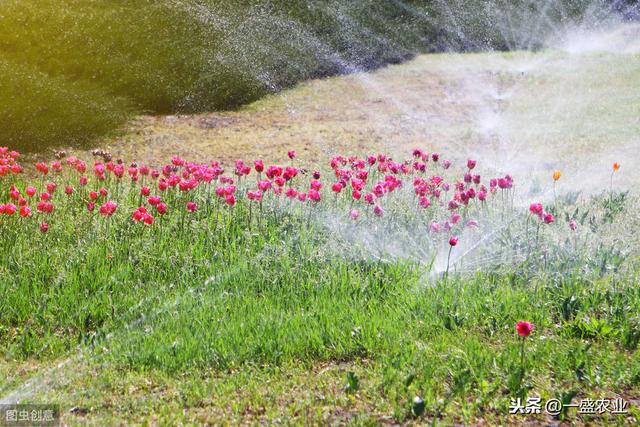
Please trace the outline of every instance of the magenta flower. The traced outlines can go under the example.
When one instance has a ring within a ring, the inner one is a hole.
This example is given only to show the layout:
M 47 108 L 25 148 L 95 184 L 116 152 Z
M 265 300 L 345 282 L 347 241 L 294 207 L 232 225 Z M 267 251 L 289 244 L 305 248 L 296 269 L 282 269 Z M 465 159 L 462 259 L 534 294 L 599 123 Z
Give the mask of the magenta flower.
M 524 321 L 518 321 L 516 325 L 516 329 L 518 334 L 523 338 L 527 337 L 531 334 L 534 329 L 534 325 L 532 323 Z
M 156 205 L 156 209 L 158 213 L 162 215 L 166 214 L 167 210 L 167 206 L 165 203 L 161 203 L 161 202 Z
M 117 209 L 118 205 L 113 201 L 107 201 L 99 208 L 99 212 L 102 216 L 109 217 L 113 215 Z
M 531 213 L 540 217 L 542 217 L 544 210 L 543 205 L 540 203 L 531 203 L 529 209 L 529 210 Z

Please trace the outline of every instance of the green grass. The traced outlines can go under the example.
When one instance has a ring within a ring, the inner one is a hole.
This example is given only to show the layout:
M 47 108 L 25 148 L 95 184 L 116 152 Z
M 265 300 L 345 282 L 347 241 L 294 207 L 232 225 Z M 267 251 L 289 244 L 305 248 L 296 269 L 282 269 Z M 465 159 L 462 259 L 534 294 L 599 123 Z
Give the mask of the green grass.
M 300 0 L 243 2 L 231 2 L 222 0 L 180 1 L 119 0 L 107 3 L 88 0 L 7 0 L 0 5 L 0 84 L 3 96 L 0 106 L 0 144 L 31 151 L 63 146 L 86 146 L 98 137 L 115 132 L 134 114 L 206 111 L 236 107 L 309 78 L 373 68 L 401 61 L 416 53 L 444 49 L 529 48 L 541 44 L 539 24 L 550 30 L 583 16 L 591 0 L 557 0 L 547 7 L 524 1 L 508 7 L 498 0 L 488 6 L 480 0 L 390 2 L 375 0 L 306 2 Z
M 280 417 L 291 422 L 321 422 L 376 423 L 386 419 L 409 422 L 412 397 L 421 396 L 427 403 L 422 421 L 436 419 L 443 423 L 518 422 L 507 414 L 510 398 L 520 395 L 554 397 L 575 391 L 578 397 L 602 398 L 620 394 L 628 400 L 638 398 L 640 372 L 638 355 L 640 298 L 636 244 L 618 253 L 619 241 L 607 241 L 608 227 L 631 223 L 637 199 L 623 195 L 599 196 L 578 202 L 571 197 L 561 199 L 554 231 L 541 231 L 539 246 L 517 236 L 530 224 L 525 210 L 507 214 L 514 219 L 486 249 L 503 253 L 475 272 L 453 272 L 447 282 L 431 271 L 432 260 L 393 255 L 395 240 L 437 251 L 425 237 L 411 241 L 405 234 L 426 219 L 401 202 L 396 208 L 387 203 L 385 218 L 366 217 L 359 228 L 328 226 L 325 220 L 345 209 L 341 201 L 335 212 L 330 198 L 314 209 L 287 209 L 285 204 L 266 203 L 262 214 L 242 200 L 233 209 L 206 203 L 207 192 L 202 187 L 193 195 L 201 204 L 196 215 L 170 214 L 149 228 L 128 220 L 132 206 L 139 206 L 138 187 L 106 182 L 121 206 L 114 217 L 107 219 L 86 214 L 79 192 L 71 198 L 58 194 L 48 233 L 37 231 L 39 219 L 1 218 L 0 346 L 1 361 L 0 397 L 21 389 L 29 377 L 36 384 L 35 393 L 26 395 L 26 400 L 62 402 L 66 422 L 81 423 L 85 416 L 67 414 L 70 407 L 81 406 L 92 423 L 132 422 L 199 423 L 216 419 L 266 421 Z M 519 380 L 520 344 L 513 327 L 520 318 L 533 322 L 537 328 L 527 343 L 525 379 Z M 569 239 L 563 212 L 580 213 L 587 206 L 590 210 L 579 216 L 581 234 Z M 356 232 L 383 237 L 388 252 L 358 239 Z M 171 206 L 184 205 L 185 198 L 176 192 L 163 196 Z M 346 391 L 347 372 L 355 372 L 359 389 Z M 499 217 L 505 213 L 497 198 L 487 214 Z M 623 423 L 622 417 L 596 417 L 598 423 Z

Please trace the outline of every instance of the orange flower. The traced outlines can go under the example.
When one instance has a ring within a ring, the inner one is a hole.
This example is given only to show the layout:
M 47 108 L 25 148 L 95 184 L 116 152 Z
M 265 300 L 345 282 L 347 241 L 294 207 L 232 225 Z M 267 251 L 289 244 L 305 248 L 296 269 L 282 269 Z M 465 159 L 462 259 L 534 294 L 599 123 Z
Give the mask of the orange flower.
M 558 181 L 559 180 L 561 176 L 561 172 L 559 170 L 555 170 L 557 171 L 554 171 L 553 175 L 553 179 L 554 181 Z
M 620 168 L 620 164 L 616 162 L 614 163 L 613 164 L 613 170 L 614 172 L 619 170 Z

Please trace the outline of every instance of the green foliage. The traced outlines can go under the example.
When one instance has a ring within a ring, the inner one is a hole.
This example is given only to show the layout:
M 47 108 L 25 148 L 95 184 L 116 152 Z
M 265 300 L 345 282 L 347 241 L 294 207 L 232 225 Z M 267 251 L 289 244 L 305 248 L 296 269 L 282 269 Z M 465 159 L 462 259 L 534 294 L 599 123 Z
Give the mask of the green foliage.
M 442 50 L 530 48 L 540 44 L 541 25 L 549 28 L 579 18 L 591 2 L 560 0 L 542 6 L 532 2 L 461 0 L 452 2 L 417 0 L 402 2 L 375 0 L 340 1 L 266 0 L 255 1 L 191 0 L 177 2 L 169 0 L 121 0 L 106 2 L 82 0 L 8 0 L 0 3 L 0 125 L 0 144 L 21 150 L 38 150 L 59 145 L 79 145 L 118 129 L 132 114 L 186 112 L 233 108 L 309 78 L 372 68 L 404 60 L 418 52 Z

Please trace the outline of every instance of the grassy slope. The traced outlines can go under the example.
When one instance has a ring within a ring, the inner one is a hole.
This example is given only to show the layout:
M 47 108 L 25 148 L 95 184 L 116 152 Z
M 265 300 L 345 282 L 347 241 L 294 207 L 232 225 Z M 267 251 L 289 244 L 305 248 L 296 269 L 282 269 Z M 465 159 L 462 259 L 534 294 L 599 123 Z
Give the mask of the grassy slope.
M 503 0 L 492 0 L 495 5 L 479 0 L 390 2 L 378 0 L 324 0 L 310 3 L 302 0 L 225 1 L 119 0 L 106 3 L 87 0 L 7 0 L 0 3 L 0 145 L 12 145 L 15 149 L 38 151 L 62 145 L 85 146 L 97 137 L 117 131 L 134 113 L 157 113 L 205 111 L 236 107 L 309 78 L 372 68 L 406 59 L 415 53 L 445 48 L 465 49 L 530 47 L 540 43 L 540 27 L 533 31 L 528 26 L 537 25 L 550 29 L 569 17 L 580 16 L 590 0 L 556 0 L 543 6 L 523 1 L 505 8 Z M 518 27 L 525 40 L 518 40 L 511 28 L 500 27 L 507 22 Z
M 420 56 L 406 64 L 390 66 L 374 72 L 311 81 L 248 105 L 237 112 L 179 116 L 142 117 L 132 124 L 125 137 L 106 141 L 102 146 L 118 157 L 153 163 L 177 153 L 187 153 L 191 158 L 204 160 L 214 157 L 231 164 L 236 158 L 262 158 L 282 162 L 288 149 L 295 148 L 307 158 L 327 159 L 335 153 L 357 154 L 379 150 L 399 154 L 424 144 L 435 150 L 446 151 L 459 159 L 478 158 L 504 172 L 513 173 L 548 191 L 551 171 L 558 168 L 564 172 L 560 187 L 588 190 L 588 182 L 608 183 L 610 166 L 615 161 L 629 165 L 638 160 L 636 135 L 640 132 L 640 94 L 632 88 L 640 84 L 640 54 L 601 52 L 578 54 L 553 51 L 532 54 L 522 53 L 441 54 Z M 627 187 L 638 184 L 638 177 L 630 172 L 616 178 L 618 184 Z M 76 149 L 77 154 L 87 156 L 88 152 Z
M 46 282 L 66 285 L 34 287 L 30 292 L 46 297 L 34 317 L 31 299 L 9 291 L 3 299 L 12 320 L 2 328 L 5 357 L 0 364 L 0 396 L 14 389 L 27 392 L 27 399 L 60 401 L 65 411 L 74 406 L 82 408 L 77 415 L 65 414 L 68 423 L 180 421 L 198 423 L 223 418 L 245 422 L 280 419 L 364 423 L 407 419 L 408 404 L 415 394 L 427 398 L 428 416 L 471 423 L 478 419 L 518 423 L 505 415 L 518 345 L 513 336 L 512 322 L 525 316 L 539 327 L 531 343 L 531 393 L 550 398 L 576 388 L 580 397 L 600 398 L 620 393 L 633 403 L 638 401 L 638 353 L 627 349 L 640 299 L 636 290 L 637 275 L 524 278 L 517 275 L 465 277 L 449 290 L 425 286 L 412 265 L 351 264 L 318 252 L 317 232 L 294 238 L 288 225 L 273 225 L 270 233 L 244 234 L 235 225 L 209 237 L 204 223 L 188 241 L 167 234 L 139 236 L 127 229 L 108 245 L 118 261 L 114 265 L 104 258 L 104 241 L 90 237 L 100 231 L 80 222 L 72 227 L 89 233 L 80 244 L 65 244 L 72 226 L 56 223 L 47 239 L 5 252 L 5 275 L 19 268 L 17 287 Z M 158 160 L 153 134 L 194 144 L 193 153 L 203 159 L 215 156 L 225 138 L 245 144 L 229 157 L 233 159 L 259 135 L 283 141 L 278 153 L 299 142 L 313 154 L 312 137 L 330 145 L 329 152 L 354 149 L 347 141 L 359 140 L 363 151 L 376 135 L 392 150 L 418 144 L 418 134 L 427 130 L 450 144 L 467 134 L 467 143 L 482 138 L 473 119 L 486 101 L 467 89 L 487 76 L 490 65 L 510 60 L 508 55 L 429 56 L 370 75 L 315 81 L 254 104 L 230 117 L 239 120 L 230 126 L 206 130 L 183 123 L 220 116 L 184 117 L 171 127 L 148 118 L 142 121 L 144 145 L 154 156 L 136 158 Z M 556 71 L 562 60 L 514 86 L 509 73 L 497 74 L 517 91 L 502 117 L 531 117 L 561 89 L 582 96 L 582 92 L 565 81 L 581 84 L 580 75 L 592 75 L 592 104 L 619 111 L 604 121 L 615 160 L 625 152 L 630 129 L 619 124 L 636 103 L 609 104 L 619 96 L 634 96 L 625 89 L 635 79 L 633 57 L 607 56 L 619 65 L 617 76 L 602 94 L 594 69 L 603 75 L 602 64 L 583 57 L 583 74 L 566 76 Z M 415 120 L 408 127 L 393 119 L 401 116 L 400 105 L 424 105 L 425 93 L 449 93 L 449 102 L 430 103 L 426 109 L 430 120 L 409 144 Z M 563 127 L 563 139 L 578 147 L 585 137 L 578 131 L 568 131 L 562 120 L 551 120 L 551 129 Z M 343 392 L 348 370 L 361 377 L 361 390 L 353 398 Z M 117 283 L 117 320 L 112 322 L 107 291 L 111 283 Z M 311 122 L 344 140 L 303 131 Z M 44 248 L 53 244 L 59 248 L 54 258 L 43 264 Z M 531 106 L 521 95 L 545 92 Z M 407 390 L 403 382 L 412 373 L 417 377 Z M 336 102 L 338 93 L 351 93 L 350 99 Z M 638 245 L 633 236 L 624 234 L 628 246 Z M 583 335 L 595 343 L 586 353 Z M 579 304 L 566 306 L 570 295 L 577 296 Z M 350 336 L 356 325 L 363 331 L 360 338 Z M 166 251 L 175 254 L 170 260 L 156 255 Z M 117 243 L 134 236 L 134 246 Z M 219 350 L 212 355 L 209 342 L 216 342 Z M 78 340 L 91 350 L 81 351 L 76 348 Z M 99 330 L 113 334 L 107 341 Z M 589 143 L 598 148 L 597 134 Z M 382 91 L 365 91 L 373 84 Z M 181 152 L 178 145 L 165 154 Z M 85 293 L 89 282 L 96 291 Z M 274 150 L 264 156 L 279 158 Z M 589 325 L 593 317 L 604 322 Z M 358 128 L 369 129 L 367 138 Z
M 515 421 L 506 415 L 510 396 L 522 391 L 516 379 L 519 362 L 519 344 L 512 327 L 521 317 L 535 322 L 537 330 L 526 346 L 528 373 L 523 386 L 531 394 L 548 398 L 575 390 L 579 397 L 599 398 L 619 394 L 636 402 L 640 380 L 638 357 L 640 295 L 634 263 L 616 273 L 615 253 L 603 250 L 587 256 L 581 243 L 579 253 L 570 240 L 555 247 L 550 232 L 540 234 L 544 241 L 524 265 L 514 266 L 510 260 L 498 272 L 454 275 L 447 285 L 427 274 L 427 267 L 403 260 L 375 261 L 367 248 L 349 242 L 323 228 L 321 211 L 266 210 L 259 221 L 244 202 L 232 209 L 212 205 L 214 214 L 207 213 L 204 189 L 197 192 L 202 211 L 185 219 L 176 212 L 151 229 L 127 221 L 131 207 L 138 205 L 137 189 L 120 195 L 121 209 L 113 219 L 89 221 L 77 197 L 56 199 L 58 216 L 51 216 L 48 234 L 29 233 L 37 224 L 18 226 L 3 220 L 2 276 L 8 278 L 1 295 L 1 396 L 16 392 L 25 400 L 62 402 L 68 423 L 89 421 L 99 425 L 114 421 L 204 422 L 223 417 L 236 420 L 343 421 L 410 420 L 409 403 L 415 394 L 427 400 L 426 420 L 434 417 L 471 423 L 478 419 Z M 347 370 L 360 376 L 363 390 L 349 398 L 343 390 Z M 581 224 L 605 233 L 607 218 L 600 215 Z M 360 232 L 372 233 L 379 218 L 365 218 Z M 515 221 L 505 240 L 527 224 L 524 213 Z M 617 213 L 613 220 L 633 225 L 628 213 Z M 391 218 L 411 209 L 386 207 Z M 178 196 L 164 196 L 171 203 L 185 204 Z M 625 212 L 633 212 L 638 201 L 629 200 Z M 84 409 L 74 415 L 67 411 L 76 405 Z M 601 211 L 601 199 L 590 210 Z

